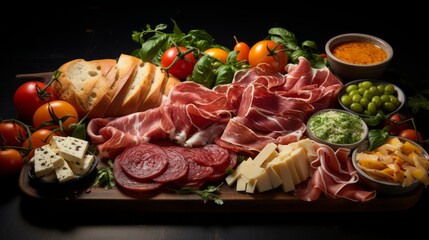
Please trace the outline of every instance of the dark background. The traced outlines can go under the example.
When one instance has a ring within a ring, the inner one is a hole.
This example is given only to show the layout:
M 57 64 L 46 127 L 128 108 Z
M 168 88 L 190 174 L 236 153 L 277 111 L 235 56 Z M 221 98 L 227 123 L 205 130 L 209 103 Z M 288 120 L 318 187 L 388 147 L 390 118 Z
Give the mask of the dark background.
M 152 2 L 153 7 L 148 7 L 146 2 L 128 1 L 77 1 L 57 2 L 49 5 L 15 2 L 11 8 L 4 7 L 1 11 L 2 52 L 0 68 L 0 115 L 4 118 L 15 117 L 12 103 L 13 93 L 22 82 L 14 78 L 16 74 L 53 71 L 67 61 L 78 58 L 90 59 L 107 58 L 117 58 L 122 53 L 130 53 L 139 46 L 130 38 L 133 30 L 141 31 L 148 23 L 153 27 L 161 23 L 168 24 L 171 30 L 173 18 L 185 33 L 193 29 L 204 29 L 214 37 L 216 42 L 232 49 L 234 45 L 234 35 L 251 45 L 266 36 L 269 28 L 277 26 L 285 28 L 294 33 L 300 41 L 313 40 L 318 44 L 320 52 L 324 52 L 324 44 L 332 37 L 338 34 L 353 32 L 371 34 L 382 38 L 391 44 L 395 52 L 391 68 L 383 78 L 404 87 L 407 97 L 416 93 L 404 83 L 412 83 L 419 90 L 428 89 L 426 51 L 427 41 L 424 37 L 426 30 L 424 8 L 406 3 L 386 9 L 376 9 L 370 2 L 348 2 L 346 7 L 326 2 L 315 4 L 306 3 L 276 2 L 238 3 L 200 2 L 187 6 L 183 3 Z M 417 221 L 411 215 L 425 216 L 429 209 L 427 191 L 417 205 L 408 211 L 367 213 L 357 214 L 344 213 L 296 214 L 252 214 L 252 209 L 244 215 L 173 214 L 158 214 L 141 215 L 125 214 L 117 216 L 110 215 L 107 208 L 105 213 L 95 216 L 89 213 L 75 213 L 79 217 L 77 222 L 69 220 L 67 216 L 47 217 L 33 215 L 31 205 L 22 206 L 22 198 L 15 178 L 2 180 L 4 188 L 0 202 L 0 239 L 28 239 L 32 238 L 55 239 L 121 239 L 125 238 L 176 239 L 235 239 L 239 238 L 254 239 L 284 239 L 290 237 L 297 239 L 357 239 L 394 238 L 397 234 L 396 226 L 401 225 L 402 232 L 425 233 L 415 227 Z M 415 117 L 424 131 L 424 137 L 428 138 L 425 116 L 421 114 Z M 368 217 L 363 223 L 358 217 Z

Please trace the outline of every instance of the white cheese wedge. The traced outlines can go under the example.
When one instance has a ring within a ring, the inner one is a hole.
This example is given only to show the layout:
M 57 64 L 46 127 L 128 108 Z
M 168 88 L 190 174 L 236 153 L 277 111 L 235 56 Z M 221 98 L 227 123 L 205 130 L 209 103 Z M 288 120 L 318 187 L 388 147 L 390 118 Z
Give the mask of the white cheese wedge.
M 62 160 L 62 164 L 59 166 L 55 168 L 56 177 L 60 183 L 63 183 L 68 181 L 74 179 L 75 176 L 73 172 L 70 168 L 65 160 Z
M 299 146 L 304 148 L 306 152 L 307 158 L 309 162 L 310 163 L 316 159 L 318 158 L 316 147 L 314 143 L 311 139 L 307 138 L 298 141 Z
M 292 160 L 300 181 L 301 182 L 305 181 L 310 175 L 309 172 L 309 162 L 308 162 L 306 153 L 304 149 L 305 148 L 300 147 L 292 152 L 290 156 Z
M 50 148 L 48 144 L 43 146 L 35 149 L 34 160 L 34 170 L 37 177 L 40 177 L 48 174 L 54 171 L 55 167 L 59 166 L 61 164 L 62 158 L 54 153 Z
M 236 191 L 246 191 L 246 189 L 247 183 L 245 179 L 241 177 L 238 177 L 236 187 Z
M 239 165 L 243 165 L 242 169 L 240 170 L 242 171 L 241 176 L 244 177 L 249 180 L 254 179 L 255 179 L 265 171 L 264 168 L 254 165 L 252 161 L 244 161 Z
M 269 176 L 270 182 L 272 186 L 272 188 L 276 188 L 281 185 L 282 185 L 282 181 L 283 182 L 279 175 L 270 165 L 272 161 L 271 161 L 266 168 L 267 175 Z
M 242 164 L 239 164 L 233 173 L 232 173 L 225 178 L 225 180 L 229 186 L 230 186 L 236 182 L 238 177 L 240 177 L 243 169 L 244 167 L 243 168 Z M 251 158 L 248 158 L 247 161 L 251 160 Z
M 293 190 L 295 189 L 295 185 L 292 176 L 291 172 L 286 162 L 287 161 L 283 161 L 278 158 L 277 158 L 273 160 L 272 160 L 270 164 L 269 163 L 268 168 L 271 168 L 276 171 L 276 172 L 282 180 L 282 188 L 284 192 L 288 192 Z
M 273 189 L 273 187 L 270 181 L 270 179 L 268 175 L 266 170 L 264 168 L 264 170 L 256 179 L 256 187 L 258 191 L 258 192 L 262 192 L 267 191 Z
M 78 164 L 83 164 L 83 160 L 89 146 L 89 144 L 87 141 L 69 136 L 65 142 L 64 144 L 65 148 L 64 149 L 60 149 L 59 154 L 59 155 L 63 157 L 66 161 L 71 162 Z
M 256 188 L 257 180 L 255 179 L 253 179 L 248 182 L 247 183 L 246 188 L 246 192 L 249 193 L 254 193 Z
M 274 143 L 268 143 L 253 160 L 253 163 L 254 165 L 259 167 L 264 166 L 264 163 L 270 161 L 274 158 L 277 157 L 278 153 L 276 150 L 277 149 L 277 145 Z
M 91 154 L 86 154 L 82 163 L 82 164 L 75 163 L 71 162 L 68 162 L 68 164 L 73 173 L 77 175 L 83 175 L 88 172 L 92 165 L 95 159 L 93 155 Z

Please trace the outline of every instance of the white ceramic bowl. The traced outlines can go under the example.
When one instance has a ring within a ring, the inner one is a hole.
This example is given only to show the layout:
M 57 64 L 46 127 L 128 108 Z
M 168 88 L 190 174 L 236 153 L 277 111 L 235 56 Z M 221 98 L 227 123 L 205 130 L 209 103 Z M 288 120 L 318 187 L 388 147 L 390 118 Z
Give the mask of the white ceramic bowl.
M 382 39 L 378 37 L 366 34 L 360 33 L 348 33 L 335 36 L 326 42 L 325 51 L 328 57 L 328 61 L 331 68 L 334 74 L 335 74 L 344 82 L 352 81 L 352 80 L 365 78 L 376 79 L 380 77 L 385 71 L 389 66 L 392 59 L 394 53 L 392 48 L 387 42 Z M 360 41 L 370 43 L 375 45 L 381 48 L 386 53 L 387 57 L 382 61 L 374 63 L 368 64 L 356 64 L 345 61 L 340 59 L 333 54 L 333 49 L 340 44 L 353 41 Z
M 368 132 L 368 128 L 365 122 L 357 115 L 345 110 L 337 109 L 324 109 L 313 114 L 309 119 L 306 126 L 306 132 L 308 137 L 314 141 L 320 143 L 330 146 L 333 150 L 337 150 L 339 148 L 347 148 L 351 150 L 355 149 L 359 145 L 367 139 Z M 333 112 L 345 114 L 349 116 L 354 116 L 358 117 L 360 123 L 361 131 L 359 140 L 354 142 L 346 143 L 338 143 L 328 140 L 333 138 L 331 137 L 339 133 L 342 134 L 347 134 L 345 133 L 351 129 L 347 126 L 340 127 L 339 124 L 344 124 L 339 122 L 338 126 L 331 125 L 328 127 L 335 127 L 326 131 L 329 136 L 325 137 L 320 136 L 320 137 L 317 136 L 318 134 L 312 131 L 313 127 L 312 128 L 313 121 L 316 117 L 329 112 Z M 345 128 L 347 130 L 341 130 L 341 128 Z
M 392 95 L 396 97 L 400 103 L 401 104 L 394 109 L 396 110 L 390 111 L 384 111 L 383 109 L 383 113 L 387 116 L 393 115 L 395 113 L 400 111 L 404 106 L 406 102 L 406 97 L 402 89 L 400 88 L 396 85 L 389 82 L 379 80 L 369 79 L 359 79 L 346 83 L 343 87 L 339 92 L 337 96 L 338 100 L 339 103 L 344 110 L 352 112 L 359 115 L 361 117 L 368 117 L 371 115 L 367 115 L 362 112 L 362 113 L 355 112 L 350 109 L 350 107 L 348 107 L 342 103 L 341 98 L 346 92 L 347 87 L 351 85 L 359 85 L 359 83 L 366 81 L 370 81 L 373 85 L 374 86 L 381 84 L 385 86 L 388 84 L 392 84 L 394 87 L 395 92 Z M 382 109 L 382 105 L 378 108 Z
M 353 165 L 357 172 L 359 176 L 361 181 L 378 192 L 383 194 L 390 195 L 395 195 L 404 194 L 412 191 L 418 187 L 422 185 L 422 183 L 416 180 L 410 185 L 405 187 L 400 183 L 397 183 L 379 180 L 372 177 L 360 168 L 358 164 L 356 159 L 356 155 L 361 152 L 368 149 L 368 141 L 365 141 L 356 148 L 352 153 L 352 161 Z M 429 156 L 425 149 L 418 144 L 414 142 L 404 138 L 398 137 L 402 142 L 407 141 L 411 142 L 422 150 L 424 155 L 426 159 L 429 159 Z M 392 138 L 396 136 L 391 136 L 388 138 Z

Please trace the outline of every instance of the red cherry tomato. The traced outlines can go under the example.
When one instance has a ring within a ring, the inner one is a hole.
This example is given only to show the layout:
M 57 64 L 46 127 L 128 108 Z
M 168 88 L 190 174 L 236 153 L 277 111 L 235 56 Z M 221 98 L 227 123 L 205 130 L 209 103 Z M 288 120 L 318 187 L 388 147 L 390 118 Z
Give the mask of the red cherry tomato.
M 24 164 L 23 159 L 19 151 L 15 149 L 9 148 L 5 149 L 0 149 L 0 176 L 5 177 L 13 176 L 14 175 L 18 174 L 21 170 Z
M 171 47 L 164 52 L 161 58 L 161 66 L 164 68 L 168 68 L 167 72 L 182 80 L 184 79 L 188 76 L 192 74 L 193 68 L 196 62 L 194 55 L 191 53 L 186 54 L 184 57 L 180 58 L 178 49 L 179 48 L 181 53 L 188 51 L 188 49 L 184 47 Z M 178 58 L 179 58 L 174 64 L 175 65 L 171 66 L 177 57 Z
M 389 127 L 389 131 L 391 135 L 397 135 L 402 131 L 406 129 L 413 128 L 413 126 L 411 122 L 409 121 L 407 121 L 406 117 L 399 113 L 394 113 L 390 118 L 385 121 L 385 125 L 388 125 Z
M 237 54 L 236 60 L 239 61 L 245 60 L 248 61 L 248 59 L 250 48 L 248 44 L 244 42 L 239 42 L 235 36 L 234 37 L 236 43 L 233 50 L 235 51 L 239 51 L 238 56 Z
M 28 137 L 27 132 L 24 127 L 14 122 L 4 122 L 0 123 L 0 146 L 21 146 L 22 144 L 27 138 Z
M 404 129 L 406 130 L 402 130 L 398 135 L 400 137 L 406 138 L 417 143 L 421 145 L 423 144 L 423 139 L 421 133 L 417 131 L 414 129 Z
M 44 90 L 43 90 L 46 86 L 46 84 L 42 82 L 36 81 L 32 81 L 22 84 L 15 92 L 14 97 L 13 102 L 14 100 L 14 105 L 18 115 L 18 119 L 19 119 L 26 123 L 32 123 L 32 120 L 34 113 L 40 106 L 49 101 L 56 100 L 57 98 L 53 91 L 51 87 L 48 87 Z
M 266 63 L 270 65 L 273 70 L 277 72 L 281 72 L 281 73 L 285 71 L 285 67 L 288 62 L 288 58 L 283 46 L 271 40 L 263 40 L 258 42 L 252 46 L 249 52 L 249 63 L 252 67 L 256 67 L 260 63 Z

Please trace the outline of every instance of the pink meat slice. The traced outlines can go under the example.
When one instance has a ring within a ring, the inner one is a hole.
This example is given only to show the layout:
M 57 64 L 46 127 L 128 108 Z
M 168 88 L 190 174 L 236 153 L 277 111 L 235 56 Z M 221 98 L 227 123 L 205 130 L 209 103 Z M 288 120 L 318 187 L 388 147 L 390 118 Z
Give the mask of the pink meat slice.
M 160 175 L 152 179 L 155 180 L 153 181 L 164 183 L 174 181 L 183 177 L 187 174 L 188 170 L 188 163 L 184 158 L 184 157 L 178 149 L 180 148 L 178 147 L 165 147 L 164 150 L 167 154 L 168 160 L 168 166 L 166 170 Z
M 120 164 L 121 161 L 124 161 L 121 159 L 116 159 L 114 165 L 113 172 L 115 179 L 115 180 L 118 186 L 124 189 L 135 192 L 145 192 L 157 189 L 161 187 L 163 185 L 160 183 L 149 180 L 143 181 L 138 181 L 132 178 L 131 178 L 126 174 L 124 172 Z
M 178 182 L 197 182 L 205 178 L 211 174 L 212 174 L 214 170 L 212 167 L 208 166 L 204 166 L 198 163 L 196 159 L 202 158 L 201 153 L 200 151 L 195 151 L 195 149 L 177 147 L 179 151 L 184 158 L 188 163 L 188 171 L 186 175 Z
M 119 159 L 119 164 L 125 173 L 129 176 L 136 180 L 146 180 L 154 178 L 160 175 L 167 169 L 168 165 L 168 157 L 164 150 L 159 146 L 154 144 L 144 143 L 132 146 L 125 149 L 115 160 Z
M 194 159 L 197 163 L 202 165 L 205 166 L 216 167 L 220 167 L 227 166 L 229 162 L 228 161 L 229 154 L 228 150 L 219 146 L 215 144 L 208 144 L 200 148 L 196 148 L 193 150 L 198 151 L 198 153 L 200 157 Z

